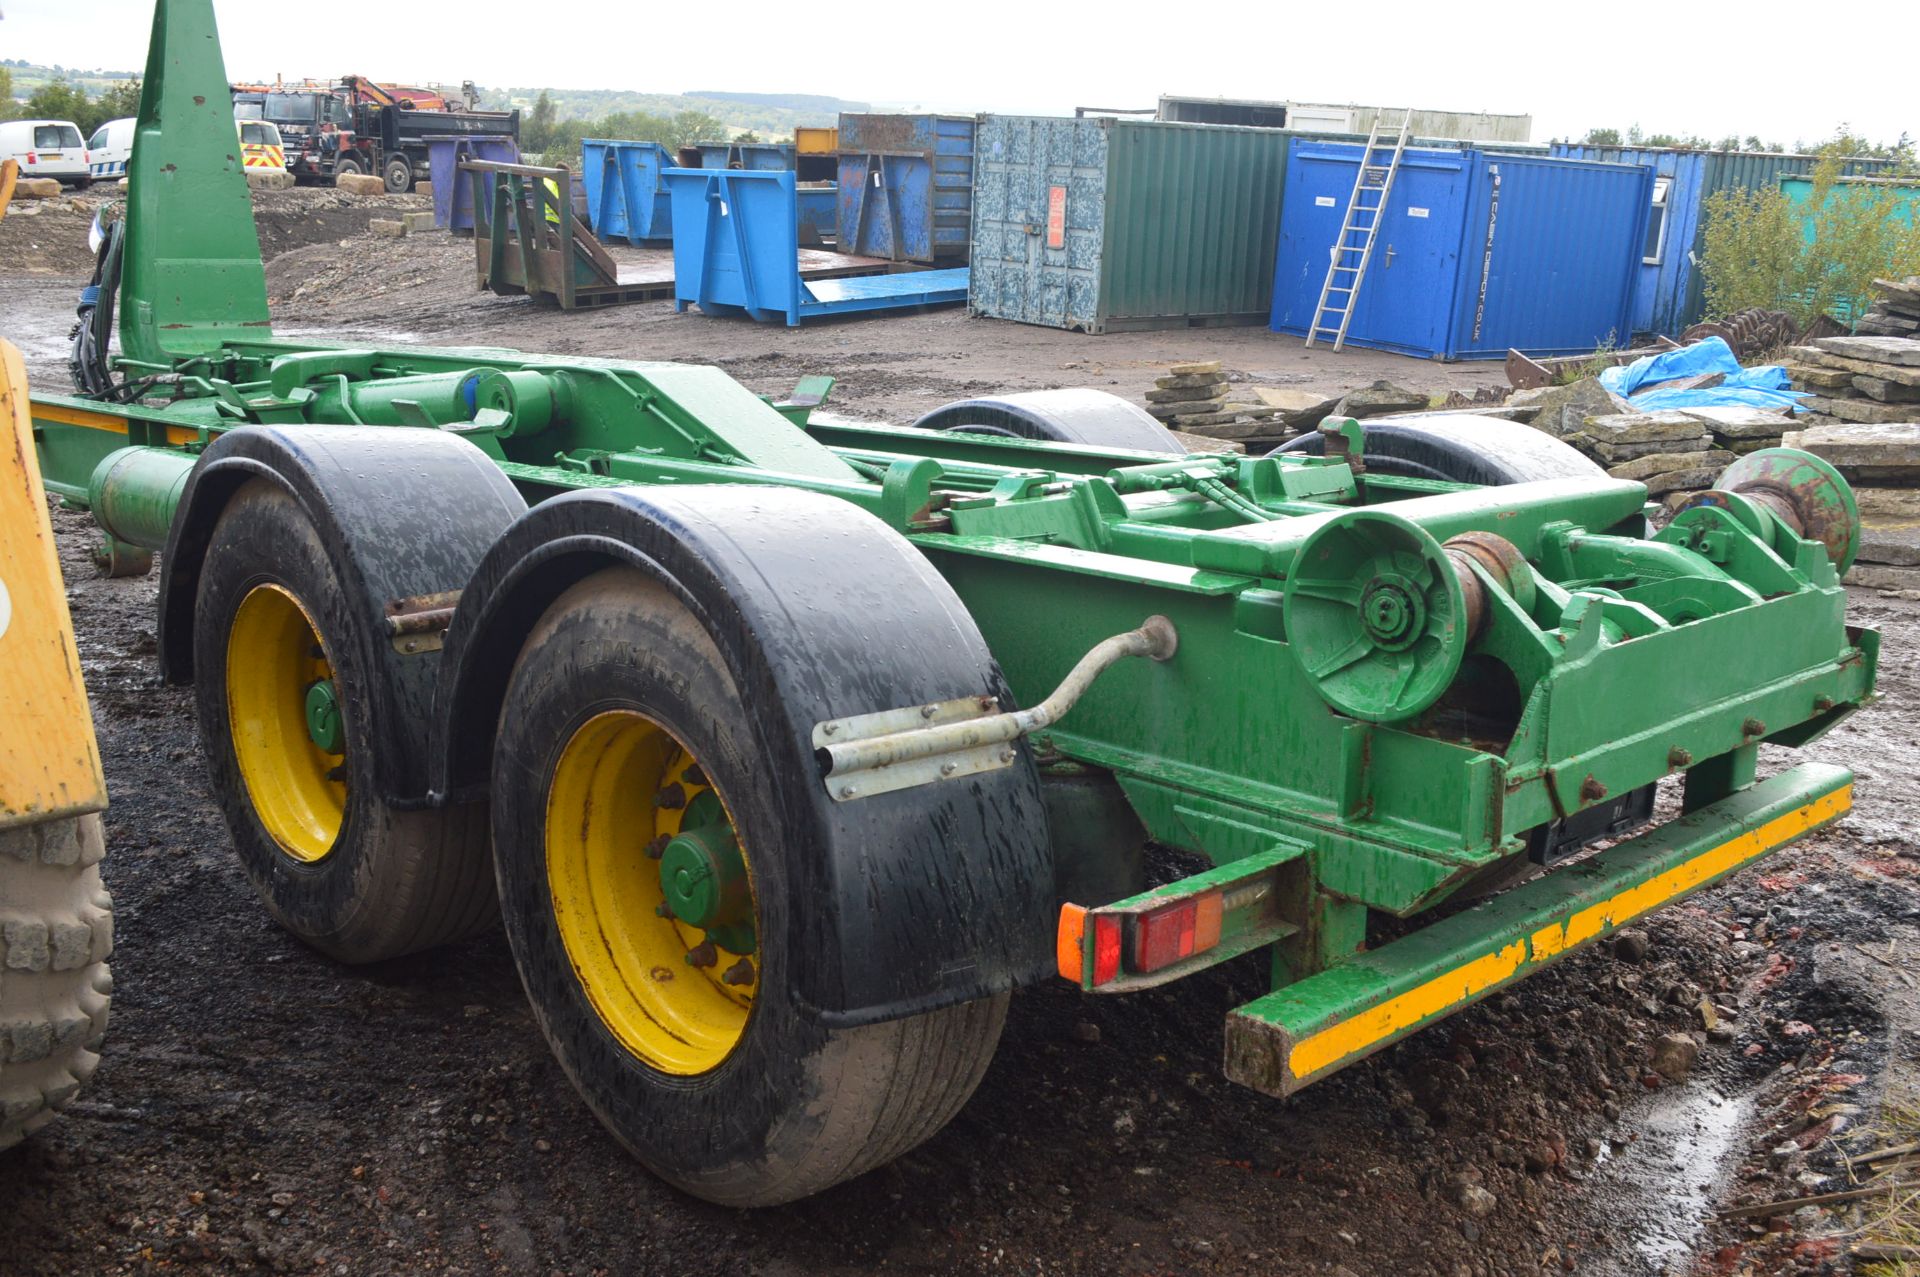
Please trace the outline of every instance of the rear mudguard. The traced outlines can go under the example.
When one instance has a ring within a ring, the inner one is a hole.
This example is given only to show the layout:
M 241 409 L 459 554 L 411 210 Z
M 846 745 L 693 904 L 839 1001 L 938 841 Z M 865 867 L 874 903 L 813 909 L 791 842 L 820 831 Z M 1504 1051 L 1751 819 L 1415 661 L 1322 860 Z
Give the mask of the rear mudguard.
M 428 642 L 403 653 L 392 640 L 384 621 L 406 600 L 462 589 L 491 545 L 527 505 L 500 469 L 475 446 L 449 433 L 389 427 L 278 426 L 234 428 L 210 443 L 188 480 L 170 528 L 160 585 L 159 657 L 163 676 L 172 683 L 193 681 L 193 626 L 200 571 L 219 517 L 236 490 L 253 478 L 284 488 L 299 503 L 326 547 L 338 580 L 367 623 L 336 639 L 359 646 L 363 669 L 380 671 L 371 718 L 382 798 L 394 807 L 415 808 L 430 804 L 428 742 L 441 654 Z
M 502 537 L 473 575 L 447 634 L 447 667 L 435 708 L 434 785 L 449 801 L 476 797 L 485 786 L 505 687 L 526 635 L 551 603 L 572 584 L 610 565 L 626 565 L 658 581 L 680 598 L 711 635 L 754 717 L 755 745 L 776 783 L 793 888 L 806 905 L 792 910 L 793 991 L 798 1003 L 834 1026 L 878 1022 L 994 994 L 1047 975 L 1052 963 L 1053 868 L 1036 768 L 1023 745 L 1011 768 L 841 803 L 828 796 L 810 734 L 821 720 L 970 695 L 990 695 L 1014 703 L 1001 672 L 960 599 L 914 548 L 877 519 L 836 498 L 791 489 L 711 486 L 591 490 L 555 497 L 532 510 Z

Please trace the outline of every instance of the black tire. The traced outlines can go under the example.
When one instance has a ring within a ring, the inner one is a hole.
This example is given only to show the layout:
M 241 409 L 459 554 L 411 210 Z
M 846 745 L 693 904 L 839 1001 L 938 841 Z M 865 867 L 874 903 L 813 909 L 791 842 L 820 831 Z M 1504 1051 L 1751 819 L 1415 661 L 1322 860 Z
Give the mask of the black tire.
M 276 920 L 302 940 L 342 962 L 376 962 L 463 938 L 491 927 L 497 913 L 487 850 L 485 804 L 471 803 L 442 809 L 398 810 L 379 797 L 368 684 L 352 628 L 370 621 L 348 609 L 325 547 L 300 506 L 283 489 L 263 479 L 242 485 L 222 513 L 200 573 L 193 630 L 196 705 L 202 742 L 216 793 L 244 870 Z M 343 731 L 345 796 L 336 835 L 300 857 L 262 821 L 236 750 L 229 698 L 229 646 L 239 608 L 257 589 L 276 588 L 296 601 L 331 668 Z
M 391 193 L 404 193 L 413 189 L 414 177 L 412 162 L 403 155 L 390 156 L 383 168 L 383 178 L 386 190 Z
M 991 1058 L 1003 1024 L 1009 995 L 1003 994 L 894 1021 L 852 1028 L 826 1028 L 795 1004 L 783 977 L 792 899 L 780 840 L 783 825 L 775 782 L 756 753 L 750 715 L 713 640 L 674 594 L 633 570 L 611 569 L 592 575 L 561 594 L 526 640 L 510 680 L 500 720 L 492 782 L 498 886 L 509 939 L 537 1020 L 561 1064 L 595 1114 L 649 1169 L 697 1197 L 732 1206 L 765 1206 L 805 1197 L 901 1155 L 940 1129 L 971 1095 Z M 722 802 L 748 854 L 761 971 L 750 1008 L 729 1052 L 704 1071 L 662 1072 L 616 1035 L 590 999 L 556 918 L 546 831 L 550 793 L 569 742 L 594 717 L 621 710 L 642 715 L 690 752 Z
M 343 158 L 335 162 L 333 176 L 336 186 L 340 177 L 350 175 L 363 175 L 366 170 L 358 159 L 351 158 Z
M 73 186 L 76 191 L 81 191 L 89 189 L 92 183 L 92 178 L 89 176 L 79 178 L 74 181 Z
M 1549 479 L 1606 477 L 1604 469 L 1563 441 L 1528 426 L 1498 418 L 1461 414 L 1405 421 L 1363 421 L 1366 437 L 1365 466 L 1372 473 L 1496 486 Z M 1325 440 L 1316 432 L 1307 432 L 1282 445 L 1275 453 L 1323 454 Z
M 913 424 L 922 429 L 983 434 L 1186 455 L 1187 450 L 1165 426 L 1134 404 L 1106 392 L 1077 388 L 1027 392 L 955 402 L 925 414 Z
M 53 1119 L 95 1072 L 108 1019 L 111 989 L 112 905 L 98 870 L 104 854 L 100 816 L 91 814 L 0 830 L 0 1151 L 13 1146 Z

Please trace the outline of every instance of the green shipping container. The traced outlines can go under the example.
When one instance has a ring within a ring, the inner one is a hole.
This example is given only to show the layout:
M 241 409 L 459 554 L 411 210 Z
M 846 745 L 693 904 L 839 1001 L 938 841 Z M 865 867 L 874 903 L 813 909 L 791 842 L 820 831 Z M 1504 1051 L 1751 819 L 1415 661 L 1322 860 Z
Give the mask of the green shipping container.
M 1281 203 L 1292 133 L 1280 130 L 1113 119 L 984 115 L 976 137 L 969 307 L 972 314 L 1093 333 L 1197 326 L 1265 324 L 1269 315 Z

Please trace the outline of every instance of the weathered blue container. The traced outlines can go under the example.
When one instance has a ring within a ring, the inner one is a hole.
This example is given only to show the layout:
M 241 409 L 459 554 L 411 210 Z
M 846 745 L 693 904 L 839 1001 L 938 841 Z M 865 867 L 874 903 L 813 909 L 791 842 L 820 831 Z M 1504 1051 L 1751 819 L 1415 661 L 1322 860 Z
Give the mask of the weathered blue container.
M 1574 354 L 1629 340 L 1636 274 L 1646 233 L 1653 174 L 1646 168 L 1467 150 L 1417 150 L 1403 154 L 1346 337 L 1348 343 L 1443 359 L 1500 358 L 1513 348 L 1534 356 Z M 1311 325 L 1365 147 L 1295 141 L 1290 157 L 1277 251 L 1271 327 L 1303 336 Z
M 661 174 L 674 165 L 674 156 L 662 145 L 651 142 L 585 139 L 582 144 L 584 166 L 582 176 L 590 226 L 600 240 L 622 240 L 633 245 L 671 240 L 672 202 Z
M 976 124 L 973 118 L 958 116 L 842 113 L 838 119 L 839 249 L 843 252 L 916 262 L 966 262 L 969 251 Z
M 834 243 L 837 233 L 837 184 L 830 182 L 796 182 L 796 202 L 799 242 L 802 247 L 825 247 Z
M 1805 154 L 1688 150 L 1668 148 L 1607 146 L 1557 142 L 1550 149 L 1555 157 L 1643 166 L 1654 174 L 1648 227 L 1642 253 L 1632 320 L 1635 332 L 1676 335 L 1705 316 L 1704 280 L 1696 265 L 1704 243 L 1706 199 L 1723 190 L 1774 188 L 1784 176 L 1811 173 L 1819 158 Z M 1851 158 L 1842 170 L 1849 175 L 1867 174 L 1887 167 L 1887 160 Z
M 510 135 L 432 135 L 425 138 L 428 150 L 430 179 L 433 190 L 435 227 L 470 236 L 474 230 L 473 187 L 472 175 L 458 170 L 459 162 L 476 159 L 517 164 L 520 156 L 517 140 Z
M 795 169 L 796 147 L 791 143 L 702 143 L 694 148 L 700 153 L 700 168 L 734 169 L 752 171 L 791 171 Z

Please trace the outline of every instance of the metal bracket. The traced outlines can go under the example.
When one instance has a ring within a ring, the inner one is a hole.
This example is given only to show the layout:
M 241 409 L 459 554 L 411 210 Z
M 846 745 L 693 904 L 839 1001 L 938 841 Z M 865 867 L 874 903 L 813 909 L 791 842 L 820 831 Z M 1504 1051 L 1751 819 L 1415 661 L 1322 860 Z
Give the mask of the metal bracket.
M 1146 656 L 1160 662 L 1171 658 L 1177 647 L 1177 635 L 1171 620 L 1155 615 L 1134 630 L 1103 640 L 1082 657 L 1050 697 L 1029 709 L 999 712 L 998 700 L 990 696 L 969 697 L 822 721 L 814 727 L 811 740 L 825 765 L 824 783 L 833 800 L 846 801 L 1009 767 L 1017 757 L 1012 741 L 1052 724 L 1072 708 L 1100 674 L 1128 656 Z

